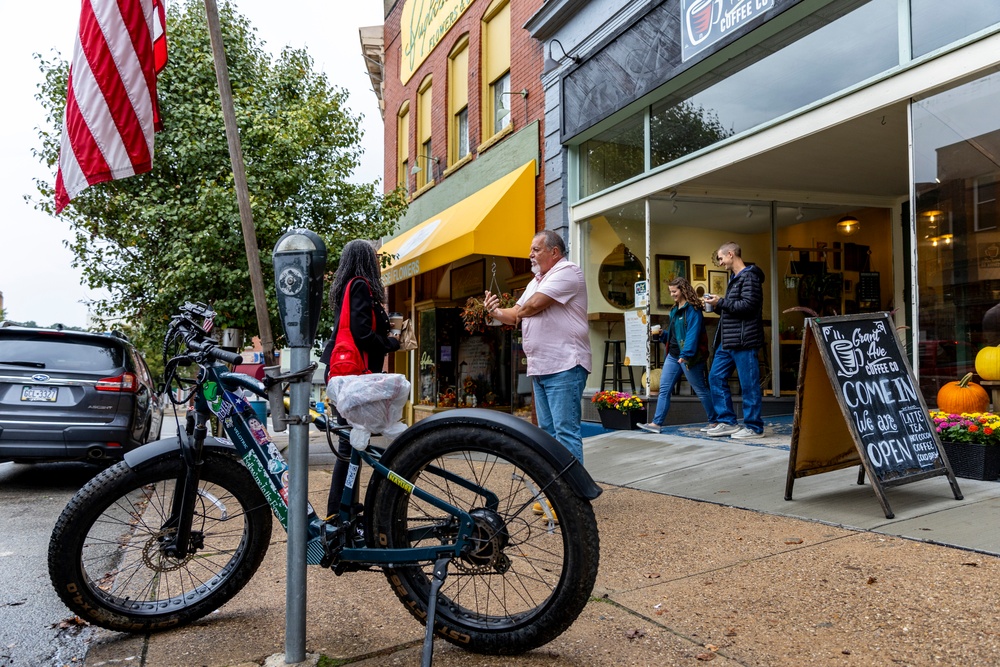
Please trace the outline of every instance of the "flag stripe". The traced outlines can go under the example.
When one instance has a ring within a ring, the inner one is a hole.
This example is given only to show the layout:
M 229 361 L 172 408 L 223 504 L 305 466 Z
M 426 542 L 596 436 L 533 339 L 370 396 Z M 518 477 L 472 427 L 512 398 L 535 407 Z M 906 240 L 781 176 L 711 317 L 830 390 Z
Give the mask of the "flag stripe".
M 154 129 L 159 123 L 156 95 L 156 73 L 165 63 L 165 40 L 164 11 L 160 0 L 83 0 L 80 23 L 71 66 L 56 188 L 56 213 L 88 185 L 149 171 L 152 165 Z

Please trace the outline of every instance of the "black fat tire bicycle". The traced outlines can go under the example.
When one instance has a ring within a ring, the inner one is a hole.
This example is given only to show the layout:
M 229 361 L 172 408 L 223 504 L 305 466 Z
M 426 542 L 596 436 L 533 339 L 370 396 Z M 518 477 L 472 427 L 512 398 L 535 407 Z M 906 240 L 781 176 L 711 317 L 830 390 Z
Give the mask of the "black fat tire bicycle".
M 348 477 L 339 514 L 321 520 L 309 507 L 306 540 L 307 563 L 328 567 L 338 574 L 381 567 L 395 593 L 414 617 L 427 624 L 425 663 L 429 665 L 431 632 L 472 652 L 514 655 L 548 643 L 570 626 L 588 602 L 599 566 L 599 536 L 590 501 L 602 492 L 568 450 L 539 429 L 510 415 L 472 409 L 438 414 L 410 427 L 386 448 L 350 449 Z M 283 382 L 312 375 L 313 367 L 260 382 L 218 363 L 238 364 L 239 356 L 219 349 L 194 319 L 212 315 L 200 304 L 187 304 L 174 319 L 165 341 L 166 377 L 189 385 L 191 393 L 173 401 L 194 406 L 175 436 L 136 449 L 82 487 L 64 509 L 53 531 L 49 548 L 49 577 L 63 602 L 86 622 L 117 631 L 144 633 L 184 625 L 205 616 L 235 596 L 251 579 L 269 548 L 273 515 L 287 528 L 287 463 L 238 390 L 265 396 L 271 387 L 279 401 Z M 215 416 L 229 439 L 208 438 L 207 426 Z M 373 468 L 361 503 L 360 466 Z M 341 446 L 349 442 L 349 428 L 335 429 Z M 178 368 L 195 368 L 198 376 L 181 380 Z

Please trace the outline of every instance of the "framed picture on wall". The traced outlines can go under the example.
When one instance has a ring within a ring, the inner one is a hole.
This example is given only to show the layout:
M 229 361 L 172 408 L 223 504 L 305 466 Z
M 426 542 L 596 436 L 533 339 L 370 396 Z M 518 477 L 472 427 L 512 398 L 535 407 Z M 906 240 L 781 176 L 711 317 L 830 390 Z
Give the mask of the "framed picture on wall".
M 451 275 L 450 292 L 451 300 L 458 300 L 474 296 L 482 297 L 484 292 L 484 270 L 485 264 L 484 259 L 451 269 Z
M 657 278 L 657 305 L 662 308 L 667 308 L 673 305 L 674 301 L 670 295 L 668 287 L 671 280 L 678 277 L 684 277 L 690 279 L 690 262 L 688 256 L 663 255 L 655 255 Z
M 726 271 L 708 271 L 709 282 L 708 289 L 711 294 L 718 296 L 723 296 L 725 295 L 729 277 L 729 273 Z
M 708 291 L 707 287 L 707 283 L 703 282 L 696 282 L 692 283 L 692 287 L 699 298 L 702 298 Z
M 697 281 L 702 282 L 706 280 L 706 264 L 693 264 L 693 271 L 691 281 Z

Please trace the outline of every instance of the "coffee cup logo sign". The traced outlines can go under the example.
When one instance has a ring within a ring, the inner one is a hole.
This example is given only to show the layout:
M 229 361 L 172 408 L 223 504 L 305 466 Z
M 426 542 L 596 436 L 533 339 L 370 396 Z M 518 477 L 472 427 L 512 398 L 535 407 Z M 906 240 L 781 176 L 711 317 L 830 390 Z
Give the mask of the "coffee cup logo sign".
M 902 361 L 899 345 L 884 319 L 871 321 L 861 320 L 820 325 L 822 344 L 828 349 L 832 362 L 834 388 L 847 408 L 866 455 L 876 473 L 881 476 L 917 469 L 933 468 L 938 454 L 927 416 L 906 365 Z
M 681 0 L 680 6 L 681 22 L 682 61 L 686 61 L 706 48 L 774 7 L 774 0 Z

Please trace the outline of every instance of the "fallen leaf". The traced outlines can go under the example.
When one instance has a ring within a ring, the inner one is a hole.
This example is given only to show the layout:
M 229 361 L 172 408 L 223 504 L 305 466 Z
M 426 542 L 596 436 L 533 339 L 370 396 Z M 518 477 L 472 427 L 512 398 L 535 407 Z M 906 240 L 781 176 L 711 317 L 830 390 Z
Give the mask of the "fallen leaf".
M 625 636 L 631 641 L 645 636 L 645 631 L 640 629 L 633 629 L 626 632 Z
M 644 576 L 651 579 L 660 578 L 661 575 L 658 573 L 648 573 Z
M 718 651 L 718 647 L 717 646 L 712 644 L 707 643 L 703 645 L 705 646 L 704 647 L 710 651 L 714 652 Z
M 869 576 L 867 580 L 867 584 L 871 585 L 877 582 L 877 577 L 871 576 Z
M 842 654 L 845 655 L 851 655 L 851 651 L 846 649 L 844 650 L 842 650 Z
M 707 653 L 700 653 L 695 656 L 697 660 L 702 661 L 708 661 L 712 660 L 716 658 L 716 654 L 709 652 Z
M 978 563 L 974 562 L 964 562 L 960 565 L 974 567 L 978 567 Z
M 801 538 L 786 538 L 784 542 L 787 545 L 798 544 L 802 544 L 804 540 Z
M 731 627 L 725 632 L 725 636 L 735 636 L 738 634 L 737 633 L 736 629 Z

